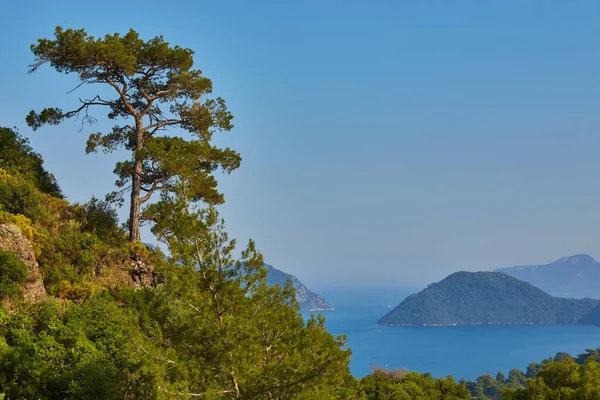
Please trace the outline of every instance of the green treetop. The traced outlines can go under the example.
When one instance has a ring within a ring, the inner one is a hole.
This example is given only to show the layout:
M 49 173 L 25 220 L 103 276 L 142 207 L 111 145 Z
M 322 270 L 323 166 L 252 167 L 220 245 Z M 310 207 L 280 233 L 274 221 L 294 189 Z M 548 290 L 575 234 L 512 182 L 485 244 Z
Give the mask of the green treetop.
M 31 73 L 47 62 L 60 73 L 76 73 L 81 83 L 76 88 L 89 84 L 102 84 L 114 94 L 108 97 L 98 94 L 90 98 L 79 99 L 79 105 L 67 111 L 57 108 L 46 108 L 39 112 L 31 111 L 25 120 L 35 130 L 47 123 L 57 125 L 66 119 L 79 117 L 92 124 L 96 119 L 90 114 L 93 107 L 105 108 L 109 119 L 116 122 L 110 131 L 93 133 L 89 136 L 86 152 L 95 152 L 100 149 L 107 153 L 124 147 L 130 152 L 130 157 L 117 163 L 114 171 L 118 176 L 116 183 L 119 189 L 108 197 L 122 203 L 124 193 L 130 189 L 130 241 L 140 241 L 139 223 L 147 219 L 142 206 L 157 192 L 166 195 L 185 184 L 190 199 L 215 204 L 223 203 L 223 195 L 219 193 L 213 173 L 220 168 L 228 173 L 239 167 L 241 156 L 230 148 L 222 149 L 212 145 L 211 140 L 215 130 L 230 131 L 232 117 L 222 98 L 207 98 L 212 91 L 212 82 L 197 69 L 193 69 L 193 50 L 170 45 L 160 36 L 144 42 L 133 29 L 123 36 L 117 33 L 100 38 L 95 38 L 82 29 L 76 30 L 56 27 L 54 39 L 40 39 L 31 48 L 36 60 L 30 67 Z M 191 133 L 191 140 L 164 134 L 170 128 L 180 128 Z

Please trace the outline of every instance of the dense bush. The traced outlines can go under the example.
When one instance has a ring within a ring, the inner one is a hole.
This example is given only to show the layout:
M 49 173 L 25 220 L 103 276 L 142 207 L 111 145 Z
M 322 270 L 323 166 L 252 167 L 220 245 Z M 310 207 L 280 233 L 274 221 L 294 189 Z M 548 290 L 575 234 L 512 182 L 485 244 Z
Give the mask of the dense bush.
M 600 362 L 600 349 L 588 349 L 574 358 L 566 353 L 557 353 L 554 357 L 546 359 L 539 363 L 530 363 L 526 373 L 517 369 L 512 369 L 506 378 L 500 371 L 495 378 L 486 374 L 481 376 L 475 381 L 462 381 L 469 389 L 473 400 L 534 399 L 551 399 L 555 398 L 574 399 L 595 399 L 598 397 L 587 397 L 583 395 L 586 385 L 589 390 L 589 383 L 581 381 L 576 376 L 574 381 L 569 381 L 574 375 L 567 379 L 563 376 L 569 369 L 576 375 L 580 373 L 589 375 L 590 371 L 593 372 L 593 365 L 588 372 L 586 362 Z M 569 365 L 570 368 L 556 367 L 556 364 Z M 559 374 L 555 373 L 548 375 L 548 371 L 563 371 Z M 545 385 L 544 392 L 540 395 L 540 388 Z M 562 393 L 565 397 L 560 397 L 557 393 Z M 576 397 L 568 397 L 574 393 L 576 393 Z M 573 363 L 580 365 L 577 369 Z M 532 383 L 534 388 L 529 388 Z
M 508 390 L 503 393 L 505 400 L 529 400 L 544 399 L 577 400 L 590 400 L 600 398 L 600 365 L 593 357 L 589 357 L 585 363 L 579 364 L 573 359 L 569 357 L 558 361 L 554 361 L 547 364 L 541 369 L 535 378 L 528 379 L 526 387 L 518 390 Z
M 29 182 L 19 177 L 9 175 L 5 173 L 0 173 L 0 210 L 8 212 L 12 214 L 21 214 L 35 221 L 39 216 L 41 211 L 40 206 L 41 197 L 38 190 Z
M 60 291 L 58 296 L 62 299 L 72 300 L 76 303 L 81 304 L 83 303 L 94 294 L 96 293 L 98 289 L 93 283 L 89 282 L 83 282 L 71 284 L 71 283 L 65 280 L 61 280 L 59 284 Z
M 434 379 L 428 374 L 419 374 L 415 372 L 408 372 L 401 370 L 384 370 L 376 368 L 373 372 L 360 380 L 360 386 L 367 400 L 458 400 L 462 399 L 467 400 L 471 398 L 469 391 L 465 384 L 458 383 L 451 377 Z
M 0 250 L 0 298 L 5 299 L 5 298 L 18 297 L 22 295 L 22 286 L 26 281 L 28 273 L 28 268 L 19 259 L 15 254 L 6 251 Z
M 60 288 L 60 282 L 64 280 L 74 283 L 91 279 L 95 273 L 95 269 L 101 261 L 106 252 L 106 247 L 95 235 L 82 231 L 80 222 L 72 220 L 64 224 L 58 236 L 50 236 L 46 238 L 42 252 L 38 259 L 46 287 L 51 294 L 58 295 Z
M 81 224 L 82 231 L 94 234 L 101 240 L 107 243 L 116 245 L 124 243 L 124 231 L 119 226 L 119 220 L 117 212 L 108 202 L 92 197 L 92 199 L 84 205 L 73 207 L 75 217 Z
M 108 294 L 99 294 L 80 306 L 65 306 L 52 299 L 41 305 L 33 306 L 26 312 L 10 315 L 0 314 L 0 390 L 10 399 L 156 399 L 156 385 L 152 372 L 146 371 L 130 345 L 133 333 L 126 310 L 120 309 Z

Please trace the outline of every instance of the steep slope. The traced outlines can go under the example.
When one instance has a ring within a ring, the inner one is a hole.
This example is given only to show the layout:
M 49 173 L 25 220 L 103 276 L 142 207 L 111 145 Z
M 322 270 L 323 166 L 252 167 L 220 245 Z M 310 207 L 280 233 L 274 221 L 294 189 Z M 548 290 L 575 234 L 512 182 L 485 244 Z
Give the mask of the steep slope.
M 267 281 L 270 285 L 284 285 L 289 279 L 296 292 L 296 298 L 300 305 L 301 311 L 321 311 L 334 310 L 334 308 L 328 303 L 324 297 L 311 291 L 296 277 L 277 269 L 270 265 L 266 264 L 265 266 L 268 272 Z
M 452 274 L 440 282 L 432 284 L 422 291 L 407 298 L 378 322 L 383 325 L 425 325 L 480 324 L 572 324 L 577 323 L 600 303 L 598 300 L 586 299 L 579 300 L 558 298 L 550 295 L 532 285 L 500 272 L 463 272 Z
M 583 254 L 580 254 L 569 257 L 564 257 L 549 264 L 539 265 L 518 266 L 506 268 L 497 269 L 496 272 L 503 272 L 516 278 L 530 283 L 553 295 L 561 297 L 578 298 L 589 297 L 596 298 L 600 298 L 600 263 L 590 256 Z

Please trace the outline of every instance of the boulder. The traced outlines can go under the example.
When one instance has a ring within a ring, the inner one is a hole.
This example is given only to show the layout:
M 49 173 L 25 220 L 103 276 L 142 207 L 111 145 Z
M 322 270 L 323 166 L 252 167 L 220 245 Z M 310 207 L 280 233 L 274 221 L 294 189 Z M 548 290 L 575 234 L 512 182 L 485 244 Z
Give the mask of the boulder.
M 131 286 L 135 289 L 139 289 L 145 287 L 150 287 L 154 285 L 155 279 L 154 265 L 141 259 L 136 256 L 135 255 L 130 263 L 131 268 L 129 272 L 131 277 L 132 282 Z

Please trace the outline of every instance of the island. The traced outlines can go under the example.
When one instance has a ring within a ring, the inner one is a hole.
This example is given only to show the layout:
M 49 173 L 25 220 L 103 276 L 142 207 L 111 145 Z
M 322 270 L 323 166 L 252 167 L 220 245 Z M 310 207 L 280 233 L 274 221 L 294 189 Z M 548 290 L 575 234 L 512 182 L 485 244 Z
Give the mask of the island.
M 377 322 L 381 325 L 440 325 L 495 324 L 570 324 L 585 323 L 585 317 L 600 304 L 600 301 L 588 298 L 582 299 L 568 299 L 555 297 L 530 284 L 500 272 L 470 272 L 461 271 L 452 274 L 441 281 L 430 285 L 420 292 L 409 296 L 390 312 Z
M 327 301 L 324 297 L 310 290 L 296 277 L 294 275 L 288 274 L 265 263 L 265 267 L 267 270 L 267 283 L 270 285 L 274 285 L 278 284 L 282 286 L 289 280 L 296 292 L 296 299 L 300 306 L 300 311 L 333 311 L 334 309 Z

